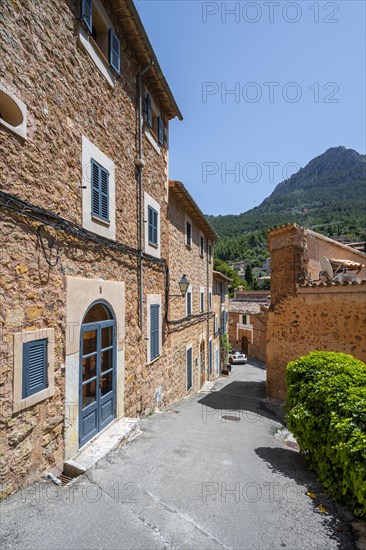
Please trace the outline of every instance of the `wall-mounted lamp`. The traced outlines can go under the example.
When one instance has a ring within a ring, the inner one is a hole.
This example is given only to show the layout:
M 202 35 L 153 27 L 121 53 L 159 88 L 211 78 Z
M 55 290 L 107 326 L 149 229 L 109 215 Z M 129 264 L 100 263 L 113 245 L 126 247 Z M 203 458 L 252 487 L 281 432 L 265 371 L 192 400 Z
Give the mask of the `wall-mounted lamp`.
M 190 282 L 186 275 L 183 275 L 180 281 L 179 282 L 179 287 L 183 297 L 186 295 Z

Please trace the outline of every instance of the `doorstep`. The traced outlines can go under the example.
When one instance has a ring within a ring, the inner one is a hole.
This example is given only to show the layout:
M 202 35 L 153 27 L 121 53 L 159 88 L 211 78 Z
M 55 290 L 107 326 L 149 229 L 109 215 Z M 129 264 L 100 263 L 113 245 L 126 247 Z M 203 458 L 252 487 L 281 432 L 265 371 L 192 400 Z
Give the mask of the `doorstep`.
M 135 418 L 125 418 L 114 422 L 108 427 L 98 436 L 89 443 L 72 458 L 65 462 L 63 473 L 68 477 L 73 478 L 84 473 L 110 452 L 115 449 L 138 436 L 141 432 L 139 419 Z

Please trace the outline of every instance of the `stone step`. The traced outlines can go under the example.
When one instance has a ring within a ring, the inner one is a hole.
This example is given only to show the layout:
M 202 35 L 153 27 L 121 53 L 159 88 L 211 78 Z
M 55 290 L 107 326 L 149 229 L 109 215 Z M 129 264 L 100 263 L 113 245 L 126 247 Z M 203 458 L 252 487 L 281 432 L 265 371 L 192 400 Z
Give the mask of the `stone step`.
M 69 477 L 74 478 L 84 473 L 110 452 L 138 436 L 141 432 L 139 419 L 135 418 L 125 418 L 114 422 L 100 434 L 92 440 L 71 459 L 67 460 L 64 464 L 63 474 Z

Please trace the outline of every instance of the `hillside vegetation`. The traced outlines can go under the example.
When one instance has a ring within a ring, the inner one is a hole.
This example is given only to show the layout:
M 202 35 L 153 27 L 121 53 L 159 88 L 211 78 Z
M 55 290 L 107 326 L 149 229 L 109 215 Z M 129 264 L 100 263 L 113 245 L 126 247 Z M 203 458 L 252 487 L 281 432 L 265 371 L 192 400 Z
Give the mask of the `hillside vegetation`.
M 278 184 L 270 196 L 265 199 L 259 206 L 239 215 L 208 216 L 209 221 L 218 233 L 221 239 L 216 248 L 216 257 L 229 262 L 242 259 L 250 259 L 255 266 L 268 257 L 266 238 L 266 233 L 269 228 L 290 222 L 294 222 L 331 237 L 359 240 L 365 240 L 366 214 L 366 156 L 346 147 L 336 147 L 328 150 L 311 161 L 288 179 Z

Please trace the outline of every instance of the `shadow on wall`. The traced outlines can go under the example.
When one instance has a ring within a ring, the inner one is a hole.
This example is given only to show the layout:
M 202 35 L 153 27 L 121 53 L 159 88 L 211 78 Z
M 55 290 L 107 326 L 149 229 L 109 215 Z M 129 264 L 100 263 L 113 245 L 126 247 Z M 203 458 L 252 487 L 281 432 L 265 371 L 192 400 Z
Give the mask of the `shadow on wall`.
M 236 414 L 239 418 L 253 423 L 261 421 L 263 417 L 280 423 L 284 426 L 284 415 L 283 406 L 276 402 L 272 402 L 266 399 L 266 381 L 253 382 L 245 381 L 233 381 L 220 390 L 212 392 L 201 399 L 199 403 L 211 409 L 220 410 L 224 414 L 229 411 Z
M 283 494 L 291 507 L 291 500 L 296 507 L 296 500 L 303 497 L 304 493 L 311 493 L 311 498 L 309 495 L 309 513 L 311 506 L 315 512 L 321 514 L 323 524 L 329 532 L 331 539 L 337 543 L 337 547 L 351 549 L 356 548 L 354 541 L 355 536 L 352 527 L 351 522 L 354 518 L 351 512 L 342 506 L 337 506 L 330 496 L 326 493 L 324 488 L 317 479 L 315 473 L 309 471 L 305 458 L 297 452 L 287 448 L 269 447 L 260 447 L 255 450 L 256 455 L 265 462 L 271 473 L 276 475 L 285 476 L 289 481 Z M 321 512 L 318 508 L 322 506 L 326 511 Z

